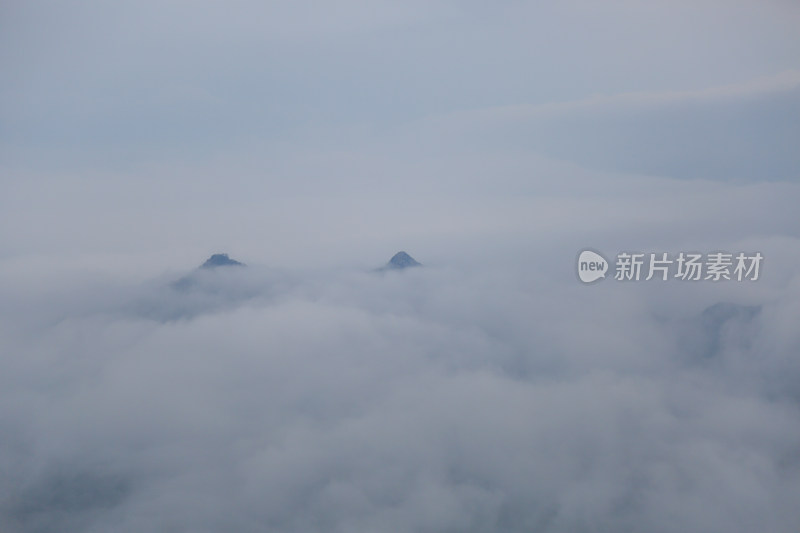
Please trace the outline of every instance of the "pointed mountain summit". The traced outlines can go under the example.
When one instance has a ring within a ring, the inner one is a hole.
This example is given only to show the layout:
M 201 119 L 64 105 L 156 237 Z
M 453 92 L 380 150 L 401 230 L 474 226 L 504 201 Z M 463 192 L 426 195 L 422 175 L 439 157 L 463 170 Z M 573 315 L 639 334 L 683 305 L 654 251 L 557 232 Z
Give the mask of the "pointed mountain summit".
M 204 276 L 208 276 L 208 271 L 212 271 L 220 267 L 238 266 L 243 267 L 247 265 L 232 259 L 225 253 L 216 253 L 211 256 L 201 265 L 191 272 L 170 284 L 172 288 L 181 291 L 185 291 L 197 288 Z
M 393 256 L 383 269 L 386 270 L 399 270 L 411 267 L 423 266 L 412 257 L 404 251 L 400 251 Z
M 200 266 L 200 268 L 206 269 L 219 267 L 224 266 L 245 266 L 245 264 L 229 258 L 228 253 L 218 253 L 213 255 Z

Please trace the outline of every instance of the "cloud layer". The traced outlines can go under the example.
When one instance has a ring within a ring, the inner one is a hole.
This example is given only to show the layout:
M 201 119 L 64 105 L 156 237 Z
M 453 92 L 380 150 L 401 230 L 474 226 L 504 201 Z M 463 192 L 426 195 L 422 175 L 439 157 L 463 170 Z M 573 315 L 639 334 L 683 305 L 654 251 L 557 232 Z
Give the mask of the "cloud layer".
M 788 1 L 558 2 L 320 2 L 88 2 L 6 2 L 0 9 L 0 428 L 0 528 L 4 533 L 207 532 L 707 532 L 800 532 L 800 276 L 798 77 L 800 9 Z M 611 257 L 618 252 L 762 252 L 765 262 L 759 282 L 578 283 L 574 257 L 588 246 Z M 402 272 L 373 271 L 403 248 L 426 266 Z M 247 268 L 193 271 L 212 252 L 229 252 Z
M 795 503 L 800 490 L 797 337 L 797 277 L 780 296 L 771 295 L 770 278 L 749 296 L 767 304 L 700 311 L 721 296 L 715 288 L 700 291 L 670 309 L 665 286 L 615 284 L 581 287 L 506 257 L 494 265 L 447 265 L 380 274 L 347 269 L 289 274 L 255 266 L 208 272 L 191 290 L 176 290 L 158 279 L 142 287 L 138 282 L 36 289 L 49 311 L 3 306 L 2 451 L 2 526 L 6 531 L 264 531 L 687 531 L 794 531 L 800 522 Z M 742 299 L 742 292 L 729 284 L 726 296 Z M 7 303 L 21 290 L 4 285 Z

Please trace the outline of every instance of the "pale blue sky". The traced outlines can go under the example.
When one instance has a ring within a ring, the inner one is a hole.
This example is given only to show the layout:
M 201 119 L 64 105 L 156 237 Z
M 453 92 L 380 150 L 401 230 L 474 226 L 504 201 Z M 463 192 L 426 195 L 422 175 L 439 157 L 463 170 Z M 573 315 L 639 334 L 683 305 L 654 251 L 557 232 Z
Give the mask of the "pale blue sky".
M 0 36 L 0 117 L 3 160 L 13 169 L 128 168 L 144 161 L 194 159 L 227 152 L 255 141 L 304 147 L 313 142 L 336 145 L 340 130 L 353 131 L 360 141 L 414 126 L 419 119 L 502 106 L 525 106 L 579 101 L 600 95 L 694 91 L 744 84 L 800 70 L 800 9 L 795 2 L 766 1 L 634 2 L 498 2 L 382 2 L 350 1 L 322 6 L 314 2 L 33 2 L 3 5 Z M 772 141 L 770 126 L 786 129 L 779 116 L 797 109 L 796 81 L 779 94 L 759 95 L 744 102 L 739 128 L 756 127 Z M 602 129 L 607 118 L 622 142 L 642 132 L 657 143 L 663 139 L 649 131 L 658 126 L 660 109 L 645 109 L 646 120 L 632 123 L 627 116 L 590 117 L 588 127 Z M 698 106 L 678 107 L 677 131 L 697 113 L 719 134 L 737 129 L 735 108 L 716 110 L 713 97 Z M 574 154 L 523 138 L 508 139 L 515 146 L 581 159 L 581 148 Z M 585 117 L 580 113 L 556 125 L 556 136 L 581 134 Z
M 8 255 L 65 248 L 101 251 L 156 246 L 164 254 L 191 243 L 191 257 L 210 247 L 253 249 L 263 239 L 285 258 L 301 249 L 320 249 L 324 256 L 347 239 L 354 249 L 385 238 L 402 240 L 401 213 L 409 213 L 434 233 L 444 210 L 469 213 L 485 195 L 520 198 L 545 191 L 576 194 L 585 189 L 623 194 L 614 176 L 646 182 L 645 176 L 737 183 L 798 181 L 800 135 L 800 5 L 783 1 L 602 2 L 366 2 L 150 2 L 113 1 L 3 3 L 0 19 L 0 238 Z M 318 218 L 323 211 L 348 214 L 355 220 L 341 228 Z M 494 228 L 496 216 L 487 214 L 482 224 Z

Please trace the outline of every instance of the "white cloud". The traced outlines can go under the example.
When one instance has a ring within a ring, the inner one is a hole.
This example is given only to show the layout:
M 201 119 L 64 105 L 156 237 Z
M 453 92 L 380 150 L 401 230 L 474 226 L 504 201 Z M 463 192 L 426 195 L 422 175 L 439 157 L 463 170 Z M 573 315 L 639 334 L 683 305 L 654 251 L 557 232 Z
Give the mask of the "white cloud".
M 255 266 L 221 272 L 190 293 L 131 284 L 84 283 L 74 288 L 14 288 L 13 277 L 3 284 L 0 428 L 7 444 L 0 456 L 9 473 L 0 484 L 0 516 L 9 531 L 131 531 L 173 526 L 180 530 L 368 531 L 497 530 L 587 531 L 597 529 L 750 531 L 757 525 L 773 531 L 794 531 L 800 521 L 794 504 L 800 488 L 795 452 L 798 440 L 795 351 L 796 282 L 767 276 L 746 292 L 743 285 L 697 286 L 674 307 L 669 302 L 670 287 L 607 285 L 583 288 L 568 271 L 558 278 L 559 246 L 536 250 L 558 264 L 548 269 L 506 252 L 491 262 L 442 265 L 389 274 L 325 269 L 287 277 Z M 739 336 L 743 324 L 700 322 L 699 310 L 722 299 L 762 305 L 758 315 L 739 318 L 752 334 Z M 128 303 L 144 298 L 154 307 L 183 306 L 193 312 L 165 320 Z M 716 337 L 714 353 L 703 352 L 705 334 Z M 690 336 L 682 324 L 701 325 L 700 337 Z M 13 303 L 20 291 L 24 302 L 40 302 L 22 310 Z

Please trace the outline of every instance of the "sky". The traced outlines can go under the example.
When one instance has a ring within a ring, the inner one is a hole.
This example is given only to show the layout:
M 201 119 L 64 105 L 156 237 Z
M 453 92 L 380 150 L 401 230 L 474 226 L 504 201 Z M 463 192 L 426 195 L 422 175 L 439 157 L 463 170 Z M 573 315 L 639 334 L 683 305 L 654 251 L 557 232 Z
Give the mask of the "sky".
M 162 2 L 0 1 L 0 530 L 16 532 L 185 531 L 291 531 L 796 532 L 800 527 L 800 335 L 800 216 L 800 5 L 792 1 L 521 1 Z M 588 247 L 611 259 L 619 252 L 759 252 L 765 257 L 758 282 L 600 282 L 584 287 L 576 277 L 576 256 Z M 375 273 L 398 250 L 405 250 L 425 266 L 401 272 Z M 249 266 L 206 272 L 195 268 L 219 251 Z

